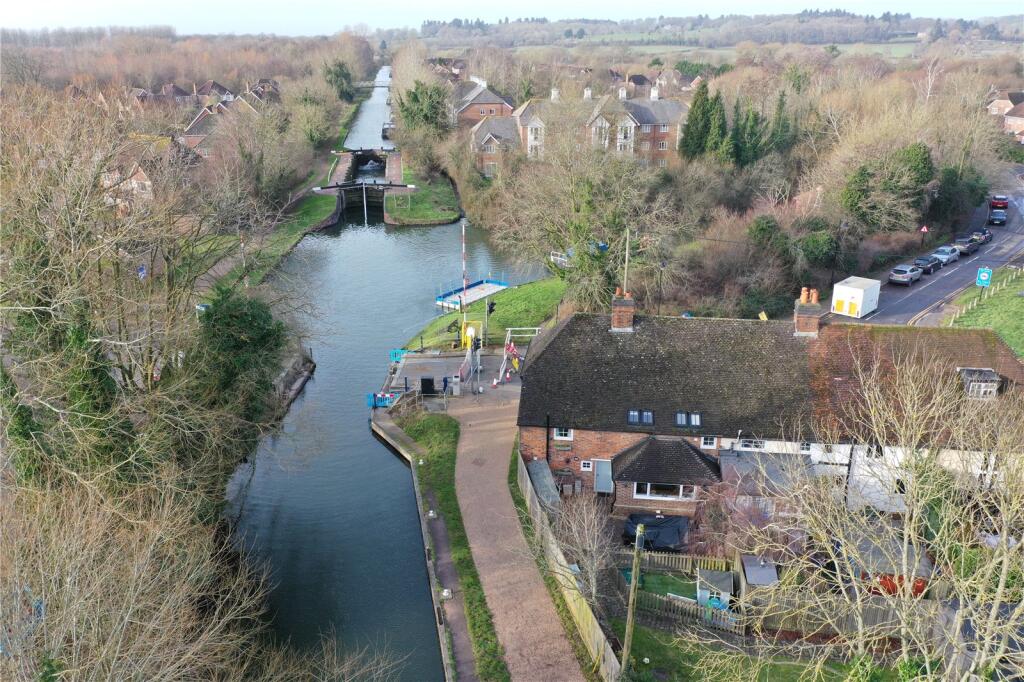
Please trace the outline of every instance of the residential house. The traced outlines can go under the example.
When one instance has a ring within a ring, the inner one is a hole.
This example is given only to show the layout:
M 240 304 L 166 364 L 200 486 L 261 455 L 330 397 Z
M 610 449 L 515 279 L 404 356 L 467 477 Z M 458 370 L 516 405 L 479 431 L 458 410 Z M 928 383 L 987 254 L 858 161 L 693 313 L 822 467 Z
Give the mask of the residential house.
M 507 117 L 512 115 L 513 108 L 510 102 L 489 88 L 486 81 L 477 77 L 471 77 L 469 81 L 455 84 L 452 93 L 452 123 L 458 127 L 473 126 L 486 116 L 499 117 Z
M 592 144 L 635 157 L 643 165 L 667 166 L 677 156 L 676 152 L 689 106 L 673 99 L 661 99 L 658 87 L 651 88 L 649 98 L 629 98 L 627 86 L 620 86 L 617 99 L 607 94 L 598 100 L 586 125 L 589 139 Z
M 651 94 L 652 80 L 643 74 L 631 74 L 626 78 L 625 85 L 630 97 L 635 98 L 640 98 L 647 97 Z
M 1024 101 L 1007 110 L 1003 117 L 1003 125 L 1004 131 L 1018 137 L 1024 136 Z
M 208 80 L 200 85 L 193 84 L 193 94 L 207 103 L 222 102 L 229 102 L 235 99 L 234 93 L 224 86 L 213 80 Z
M 515 120 L 511 117 L 487 116 L 471 128 L 471 146 L 474 151 L 478 169 L 486 177 L 490 178 L 496 175 L 504 156 L 509 152 L 519 147 L 519 131 Z
M 200 98 L 194 93 L 190 93 L 173 83 L 166 83 L 161 88 L 159 92 L 154 94 L 153 98 L 163 103 L 183 105 L 199 104 Z
M 280 103 L 280 88 L 278 82 L 272 79 L 262 78 L 253 83 L 247 83 L 245 90 L 242 95 L 250 105 L 257 107 L 271 103 Z
M 204 106 L 186 127 L 179 138 L 181 143 L 203 158 L 208 158 L 215 154 L 214 133 L 218 124 L 223 120 L 232 118 L 240 113 L 257 113 L 256 109 L 243 98 L 237 98 Z
M 154 198 L 154 185 L 172 164 L 194 162 L 194 154 L 169 136 L 160 135 L 132 134 L 128 145 L 121 149 L 110 168 L 103 174 L 101 181 L 105 191 L 104 196 L 107 205 L 115 206 L 120 213 L 127 213 L 137 204 L 151 202 Z
M 635 303 L 626 295 L 616 295 L 610 315 L 576 313 L 533 341 L 526 356 L 518 418 L 521 457 L 527 461 L 545 460 L 557 478 L 579 480 L 583 489 L 610 497 L 616 516 L 640 510 L 698 516 L 702 504 L 725 483 L 746 483 L 741 465 L 753 472 L 754 457 L 789 456 L 805 462 L 819 475 L 837 477 L 851 508 L 872 507 L 891 514 L 903 511 L 903 486 L 899 466 L 904 453 L 885 444 L 867 445 L 852 441 L 817 443 L 812 434 L 786 431 L 814 417 L 831 415 L 858 390 L 858 361 L 894 361 L 905 354 L 922 353 L 961 375 L 968 396 L 994 400 L 1000 392 L 1024 385 L 1024 366 L 994 332 L 988 330 L 866 326 L 823 322 L 827 309 L 810 297 L 796 302 L 793 321 L 771 321 L 635 316 Z M 974 476 L 993 476 L 994 464 L 983 455 L 947 452 L 939 460 Z M 772 497 L 771 485 L 786 485 L 781 475 L 762 491 L 734 490 L 757 506 Z
M 1002 117 L 1011 109 L 1020 104 L 1024 103 L 1024 91 L 1001 90 L 996 92 L 992 99 L 988 103 L 986 107 L 987 111 L 990 115 Z

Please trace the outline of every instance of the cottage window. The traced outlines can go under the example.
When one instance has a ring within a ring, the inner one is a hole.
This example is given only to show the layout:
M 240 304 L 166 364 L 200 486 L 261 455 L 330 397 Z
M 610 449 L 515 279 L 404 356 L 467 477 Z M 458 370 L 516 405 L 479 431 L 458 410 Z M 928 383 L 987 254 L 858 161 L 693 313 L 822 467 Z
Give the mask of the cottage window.
M 996 397 L 998 390 L 998 382 L 974 381 L 969 384 L 967 394 L 969 398 L 984 399 L 991 399 Z
M 631 127 L 627 126 L 618 126 L 618 139 L 621 141 L 628 141 L 631 136 Z
M 688 485 L 666 484 L 639 482 L 634 483 L 634 499 L 660 499 L 683 500 L 695 499 L 697 490 L 696 486 Z
M 486 153 L 491 154 L 495 152 L 495 147 L 493 143 L 488 143 L 483 146 L 483 152 Z
M 652 131 L 652 127 L 654 127 L 650 124 L 643 124 L 641 127 L 641 132 L 646 133 L 651 133 Z
M 703 436 L 701 440 L 701 447 L 707 449 L 714 449 L 716 446 L 716 437 L 712 436 Z
M 591 472 L 593 469 L 593 462 L 590 460 L 584 460 L 580 462 L 580 467 L 581 471 L 586 472 Z
M 667 124 L 660 124 L 659 128 L 661 133 L 662 132 L 668 132 L 669 130 L 669 125 Z
M 761 439 L 749 438 L 741 438 L 739 441 L 739 448 L 747 450 L 765 450 L 765 441 Z
M 661 167 L 667 167 L 668 163 L 668 159 L 662 158 L 658 160 L 658 166 Z
M 480 108 L 479 110 L 479 114 L 482 116 L 486 115 L 487 112 L 485 108 Z
M 675 425 L 678 427 L 688 427 L 688 413 L 684 412 L 675 412 Z
M 529 139 L 535 141 L 540 141 L 542 138 L 542 129 L 538 126 L 531 126 L 529 129 Z
M 663 140 L 658 142 L 658 149 L 663 151 L 668 149 L 668 142 Z
M 639 410 L 629 410 L 627 414 L 627 423 L 632 425 L 636 425 L 640 423 L 640 414 Z
M 573 429 L 561 427 L 557 427 L 553 429 L 554 433 L 553 436 L 555 440 L 569 441 L 573 441 Z
M 799 449 L 800 453 L 811 453 L 811 442 L 801 442 L 799 445 Z
M 494 108 L 490 108 L 490 112 L 489 110 L 490 115 L 495 115 L 496 113 L 496 109 Z
M 654 425 L 654 415 L 653 411 L 649 410 L 641 410 L 641 420 L 642 424 L 647 425 Z
M 695 427 L 700 427 L 702 424 L 702 415 L 699 413 L 695 413 L 691 412 L 689 415 L 689 422 L 690 426 Z

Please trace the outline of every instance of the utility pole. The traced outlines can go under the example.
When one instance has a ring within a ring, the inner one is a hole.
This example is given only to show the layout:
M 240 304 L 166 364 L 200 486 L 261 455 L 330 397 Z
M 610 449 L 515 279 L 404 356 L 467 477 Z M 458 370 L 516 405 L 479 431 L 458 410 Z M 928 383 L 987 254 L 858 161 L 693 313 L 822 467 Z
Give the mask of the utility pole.
M 644 542 L 644 524 L 639 524 L 636 531 L 628 604 L 626 628 L 622 654 L 621 668 L 624 674 L 629 668 L 629 659 L 635 620 L 636 595 L 639 579 L 640 557 Z

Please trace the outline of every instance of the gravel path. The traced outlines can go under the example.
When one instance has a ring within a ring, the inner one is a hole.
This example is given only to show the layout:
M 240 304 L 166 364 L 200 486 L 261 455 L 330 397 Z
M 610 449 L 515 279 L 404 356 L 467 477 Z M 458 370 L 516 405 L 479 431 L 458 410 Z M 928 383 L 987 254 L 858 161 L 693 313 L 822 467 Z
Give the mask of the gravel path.
M 508 467 L 515 436 L 519 386 L 513 384 L 494 389 L 488 387 L 483 395 L 467 396 L 450 403 L 449 414 L 459 420 L 461 429 L 456 466 L 456 489 L 473 556 L 513 680 L 557 682 L 583 681 L 583 677 L 540 573 L 528 549 L 507 484 Z

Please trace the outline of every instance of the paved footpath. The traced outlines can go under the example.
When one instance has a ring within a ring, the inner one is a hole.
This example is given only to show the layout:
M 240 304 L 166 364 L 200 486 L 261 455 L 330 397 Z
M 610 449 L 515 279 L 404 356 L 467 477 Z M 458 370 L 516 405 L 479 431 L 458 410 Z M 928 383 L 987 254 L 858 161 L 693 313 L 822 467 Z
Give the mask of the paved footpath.
M 530 555 L 508 487 L 508 468 L 516 431 L 519 384 L 513 384 L 494 389 L 488 387 L 483 395 L 461 397 L 449 404 L 449 413 L 461 423 L 456 465 L 456 490 L 472 553 L 494 621 L 498 637 L 505 651 L 505 658 L 513 680 L 528 682 L 582 682 L 583 677 L 535 561 Z

